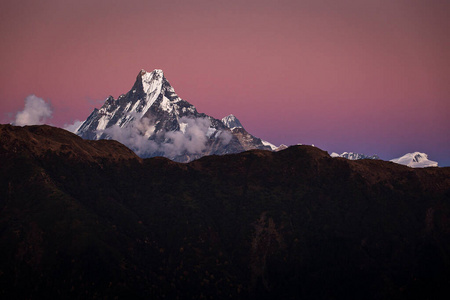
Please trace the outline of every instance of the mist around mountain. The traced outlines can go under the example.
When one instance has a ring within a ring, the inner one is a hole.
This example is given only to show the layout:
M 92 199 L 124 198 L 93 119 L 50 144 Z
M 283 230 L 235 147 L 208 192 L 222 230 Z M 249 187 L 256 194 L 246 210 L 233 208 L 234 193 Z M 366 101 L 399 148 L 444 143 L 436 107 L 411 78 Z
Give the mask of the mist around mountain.
M 179 163 L 160 157 L 143 159 L 119 142 L 112 140 L 85 140 L 65 130 L 44 125 L 21 127 L 0 124 L 0 296 L 4 299 L 69 299 L 112 298 L 125 299 L 447 299 L 450 295 L 450 168 L 412 168 L 380 160 L 352 160 L 330 157 L 326 152 L 312 146 L 295 146 L 279 151 L 253 150 L 235 154 L 207 156 L 189 163 Z

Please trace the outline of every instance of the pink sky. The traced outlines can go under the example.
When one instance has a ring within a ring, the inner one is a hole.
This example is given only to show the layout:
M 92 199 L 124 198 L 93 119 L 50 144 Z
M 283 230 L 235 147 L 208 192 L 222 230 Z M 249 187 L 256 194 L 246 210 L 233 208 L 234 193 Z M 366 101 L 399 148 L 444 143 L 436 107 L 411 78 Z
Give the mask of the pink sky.
M 219 119 L 231 113 L 237 116 L 250 133 L 276 144 L 313 144 L 330 152 L 352 151 L 368 154 L 378 154 L 386 160 L 414 151 L 424 152 L 441 165 L 450 165 L 450 36 L 449 1 L 409 0 L 354 1 L 316 0 L 183 1 L 43 0 L 18 0 L 0 2 L 0 123 L 10 123 L 18 111 L 23 109 L 25 97 L 32 94 L 51 102 L 54 110 L 50 123 L 59 126 L 85 119 L 95 107 L 99 108 L 108 95 L 118 96 L 131 88 L 140 69 L 151 70 L 160 68 L 180 96 L 196 106 L 198 110 Z

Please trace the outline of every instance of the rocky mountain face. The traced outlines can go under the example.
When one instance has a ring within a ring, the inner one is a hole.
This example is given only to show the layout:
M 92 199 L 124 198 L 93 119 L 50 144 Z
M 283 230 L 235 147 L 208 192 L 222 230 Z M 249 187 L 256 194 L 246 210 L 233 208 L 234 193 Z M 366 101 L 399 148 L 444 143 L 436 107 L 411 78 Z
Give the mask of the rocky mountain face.
M 179 162 L 186 162 L 207 155 L 217 154 L 238 153 L 250 149 L 270 149 L 270 147 L 263 144 L 260 139 L 254 137 L 247 132 L 236 118 L 227 117 L 222 121 L 198 112 L 194 106 L 179 97 L 165 77 L 162 70 L 155 70 L 149 73 L 143 70 L 139 73 L 131 90 L 115 99 L 111 96 L 107 98 L 103 106 L 99 109 L 95 109 L 87 119 L 80 127 L 76 133 L 83 138 L 92 140 L 109 139 L 114 139 L 126 145 L 143 158 L 158 156 L 163 156 Z M 235 133 L 233 129 L 239 129 Z
M 223 124 L 227 127 L 232 130 L 236 128 L 243 128 L 242 124 L 240 122 L 234 115 L 231 114 L 225 117 L 221 120 Z
M 276 150 L 277 147 L 270 143 L 254 136 L 248 133 L 244 128 L 240 122 L 235 116 L 231 114 L 231 115 L 225 117 L 221 120 L 224 125 L 231 130 L 231 132 L 239 141 L 245 150 L 257 149 L 268 150 Z
M 61 129 L 44 126 L 17 127 L 0 125 L 0 295 L 1 299 L 87 299 L 91 298 L 146 299 L 445 299 L 450 297 L 450 168 L 431 168 L 417 169 L 379 160 L 352 160 L 331 158 L 326 152 L 312 146 L 294 146 L 281 151 L 252 150 L 237 154 L 204 157 L 184 165 L 162 157 L 143 159 L 118 142 L 109 140 L 89 141 Z

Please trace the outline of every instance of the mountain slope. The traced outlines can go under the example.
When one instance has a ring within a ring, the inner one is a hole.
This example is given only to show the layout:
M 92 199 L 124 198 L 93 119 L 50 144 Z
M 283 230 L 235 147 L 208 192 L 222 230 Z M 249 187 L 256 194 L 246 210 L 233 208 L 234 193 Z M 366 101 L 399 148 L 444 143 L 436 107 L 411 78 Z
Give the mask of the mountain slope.
M 40 125 L 20 127 L 9 125 L 0 125 L 1 154 L 13 153 L 17 156 L 24 157 L 42 158 L 49 154 L 56 153 L 62 157 L 76 161 L 95 163 L 101 162 L 110 163 L 134 160 L 141 161 L 141 159 L 132 151 L 116 141 L 93 141 L 85 140 L 72 133 L 62 129 L 53 127 L 46 125 Z M 105 156 L 106 151 L 109 155 Z
M 241 127 L 240 134 L 235 134 L 222 121 L 198 112 L 194 106 L 179 97 L 165 77 L 162 70 L 155 70 L 149 73 L 141 69 L 131 90 L 115 99 L 111 96 L 107 98 L 104 104 L 99 110 L 95 109 L 87 119 L 80 127 L 76 133 L 86 139 L 114 139 L 126 145 L 142 157 L 164 156 L 179 162 L 187 162 L 205 155 L 217 154 L 236 153 L 249 149 L 269 149 L 257 139 L 246 139 L 243 145 L 242 135 L 250 135 Z
M 86 141 L 66 131 L 48 126 L 15 127 L 2 124 L 0 132 L 0 294 L 4 299 L 60 298 L 213 299 L 403 299 L 448 297 L 450 274 L 450 168 L 414 169 L 385 161 L 332 159 L 326 152 L 312 146 L 294 146 L 278 152 L 254 150 L 232 155 L 207 156 L 187 164 L 180 164 L 164 158 L 141 159 L 120 143 L 113 141 Z

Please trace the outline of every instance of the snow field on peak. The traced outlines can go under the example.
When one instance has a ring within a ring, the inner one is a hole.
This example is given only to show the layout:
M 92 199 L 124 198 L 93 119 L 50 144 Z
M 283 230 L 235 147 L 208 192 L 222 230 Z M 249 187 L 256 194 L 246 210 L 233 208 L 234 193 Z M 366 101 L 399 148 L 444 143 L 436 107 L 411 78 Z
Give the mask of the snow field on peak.
M 173 105 L 171 103 L 169 99 L 164 96 L 162 100 L 160 105 L 161 109 L 170 113 L 173 109 Z

